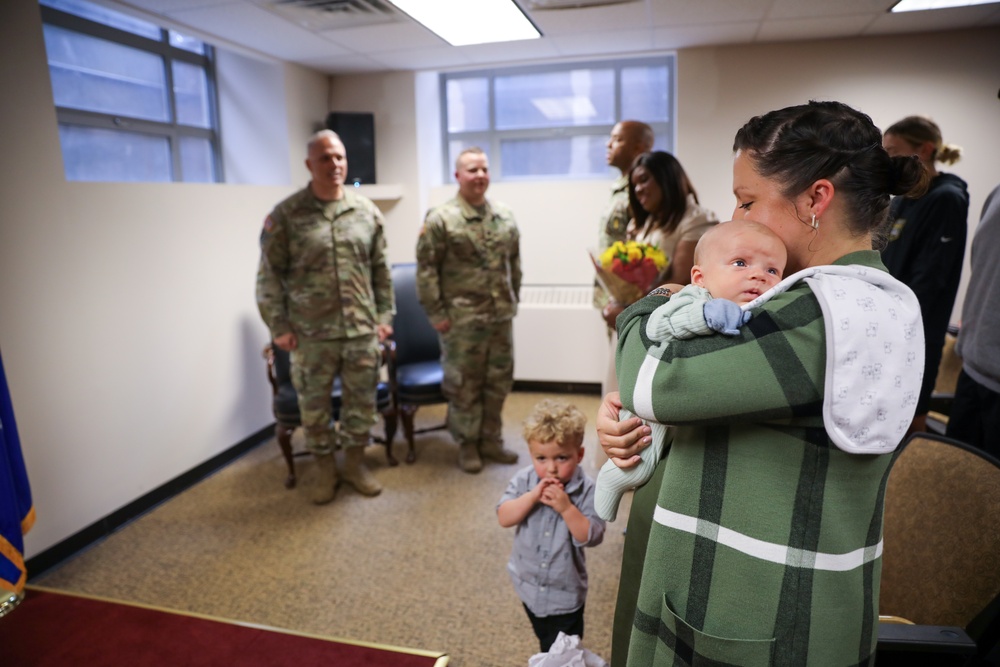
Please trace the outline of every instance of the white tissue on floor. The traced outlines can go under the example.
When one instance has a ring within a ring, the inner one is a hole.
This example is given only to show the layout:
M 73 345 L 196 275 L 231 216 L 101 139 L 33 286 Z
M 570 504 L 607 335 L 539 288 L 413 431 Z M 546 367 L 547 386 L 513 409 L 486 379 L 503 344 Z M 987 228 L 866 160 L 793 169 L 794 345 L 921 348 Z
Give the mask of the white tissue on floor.
M 560 632 L 547 653 L 538 653 L 529 658 L 528 667 L 607 667 L 607 662 L 594 653 L 580 646 L 580 638 L 576 635 L 570 635 Z

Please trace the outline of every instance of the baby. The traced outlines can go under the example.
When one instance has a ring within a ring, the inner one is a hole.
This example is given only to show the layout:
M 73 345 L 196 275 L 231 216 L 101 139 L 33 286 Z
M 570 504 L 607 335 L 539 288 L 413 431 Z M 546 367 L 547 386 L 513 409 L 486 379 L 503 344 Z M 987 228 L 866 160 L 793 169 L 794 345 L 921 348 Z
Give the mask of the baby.
M 787 249 L 775 233 L 762 224 L 750 221 L 733 221 L 716 225 L 703 235 L 696 246 L 690 284 L 674 294 L 668 288 L 657 288 L 650 295 L 663 294 L 670 299 L 650 314 L 646 327 L 646 335 L 654 342 L 661 343 L 716 333 L 739 336 L 739 327 L 750 319 L 752 313 L 743 311 L 739 306 L 749 303 L 780 282 L 787 259 Z M 667 425 L 647 422 L 651 429 L 651 444 L 640 453 L 640 461 L 634 468 L 622 469 L 609 459 L 599 472 L 596 482 L 595 505 L 598 515 L 609 522 L 615 520 L 622 495 L 626 490 L 640 486 L 649 480 L 667 442 Z M 618 419 L 627 419 L 634 415 L 622 408 Z

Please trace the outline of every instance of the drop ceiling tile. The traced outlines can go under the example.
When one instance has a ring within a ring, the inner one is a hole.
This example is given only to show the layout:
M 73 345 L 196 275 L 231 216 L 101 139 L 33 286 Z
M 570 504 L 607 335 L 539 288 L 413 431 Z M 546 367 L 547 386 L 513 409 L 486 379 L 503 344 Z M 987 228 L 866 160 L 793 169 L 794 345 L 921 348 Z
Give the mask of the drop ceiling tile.
M 531 18 L 545 36 L 558 36 L 570 34 L 599 32 L 607 30 L 620 30 L 647 27 L 649 23 L 649 2 L 659 3 L 663 0 L 638 0 L 640 1 L 609 6 L 571 9 L 533 10 L 529 12 Z
M 558 52 L 564 56 L 581 56 L 625 54 L 646 51 L 652 48 L 652 33 L 649 28 L 631 30 L 609 31 L 598 33 L 585 33 L 565 35 L 551 38 L 552 43 Z
M 559 52 L 551 40 L 544 37 L 540 39 L 520 40 L 512 42 L 494 43 L 466 46 L 460 48 L 472 62 L 483 64 L 490 63 L 500 63 L 514 61 L 537 60 L 551 59 L 560 56 Z
M 761 20 L 767 16 L 771 0 L 659 0 L 651 3 L 651 18 L 653 27 L 671 27 L 694 24 L 720 24 L 757 20 Z
M 198 29 L 281 59 L 295 62 L 307 58 L 349 53 L 347 50 L 313 33 L 250 3 L 224 5 L 172 12 L 171 16 Z
M 833 3 L 829 0 L 774 0 L 768 13 L 768 17 L 773 19 L 824 18 L 848 15 L 867 15 L 872 16 L 887 12 L 897 0 L 837 0 Z
M 443 47 L 365 54 L 371 59 L 384 65 L 386 69 L 395 70 L 414 70 L 455 68 L 468 66 L 473 63 L 462 50 L 456 47 L 447 45 Z
M 749 43 L 754 41 L 759 25 L 756 21 L 741 22 L 707 25 L 692 25 L 668 28 L 664 27 L 652 29 L 652 48 L 657 49 L 677 49 L 696 46 L 743 43 Z
M 827 17 L 820 21 L 814 19 L 770 20 L 764 21 L 757 35 L 757 41 L 764 42 L 791 41 L 857 36 L 863 34 L 872 21 L 872 16 L 868 14 L 857 14 L 859 15 Z
M 436 48 L 447 44 L 443 40 L 422 26 L 414 22 L 408 20 L 404 22 L 373 26 L 365 26 L 342 30 L 330 30 L 321 32 L 320 35 L 353 51 L 360 53 L 397 51 L 409 49 Z
M 331 75 L 382 71 L 386 69 L 384 65 L 366 56 L 360 55 L 340 55 L 321 58 L 309 58 L 299 61 L 300 65 Z

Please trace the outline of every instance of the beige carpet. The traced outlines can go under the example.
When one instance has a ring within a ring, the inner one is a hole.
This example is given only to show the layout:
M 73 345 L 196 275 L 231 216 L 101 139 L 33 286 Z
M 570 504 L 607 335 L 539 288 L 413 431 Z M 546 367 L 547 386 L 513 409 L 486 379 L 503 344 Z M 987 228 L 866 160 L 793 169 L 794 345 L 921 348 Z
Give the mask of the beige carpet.
M 522 455 L 514 465 L 489 464 L 476 476 L 457 469 L 457 449 L 444 430 L 417 436 L 417 463 L 389 469 L 381 446 L 370 446 L 365 455 L 386 490 L 372 500 L 342 486 L 332 505 L 311 506 L 301 491 L 284 489 L 285 466 L 275 441 L 269 441 L 183 494 L 162 505 L 61 566 L 29 582 L 38 585 L 345 639 L 448 652 L 452 667 L 524 667 L 538 644 L 505 570 L 514 530 L 499 528 L 494 508 L 510 477 L 529 460 L 519 432 L 524 416 L 544 394 L 515 392 L 508 400 L 504 414 L 506 443 Z M 609 659 L 611 627 L 627 513 L 628 497 L 616 522 L 610 524 L 603 544 L 586 552 L 591 584 L 586 610 L 584 646 Z M 593 422 L 599 402 L 596 396 L 560 395 L 588 414 L 586 470 L 593 477 L 592 457 L 597 446 Z M 433 406 L 417 412 L 418 426 L 442 422 L 444 406 Z M 394 444 L 400 461 L 406 451 L 401 433 Z M 310 458 L 296 458 L 300 480 Z

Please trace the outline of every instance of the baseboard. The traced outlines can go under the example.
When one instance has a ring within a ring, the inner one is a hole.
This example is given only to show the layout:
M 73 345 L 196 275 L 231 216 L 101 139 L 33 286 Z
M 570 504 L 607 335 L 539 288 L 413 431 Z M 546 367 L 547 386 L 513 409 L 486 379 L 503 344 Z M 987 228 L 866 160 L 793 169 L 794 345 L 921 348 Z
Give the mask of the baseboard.
M 583 394 L 601 395 L 601 383 L 570 382 L 533 381 L 515 380 L 513 387 L 513 391 L 540 392 Z
M 25 564 L 29 579 L 40 575 L 108 536 L 124 525 L 165 501 L 177 495 L 274 436 L 274 425 L 270 424 L 235 445 L 165 483 L 40 553 L 28 559 Z

